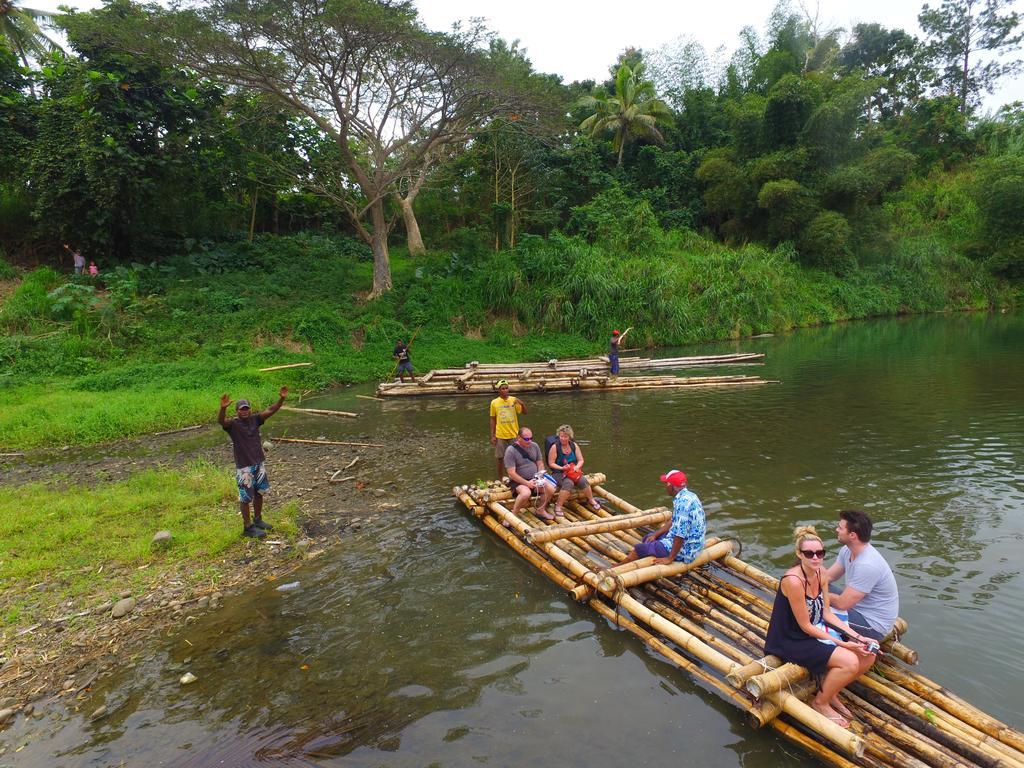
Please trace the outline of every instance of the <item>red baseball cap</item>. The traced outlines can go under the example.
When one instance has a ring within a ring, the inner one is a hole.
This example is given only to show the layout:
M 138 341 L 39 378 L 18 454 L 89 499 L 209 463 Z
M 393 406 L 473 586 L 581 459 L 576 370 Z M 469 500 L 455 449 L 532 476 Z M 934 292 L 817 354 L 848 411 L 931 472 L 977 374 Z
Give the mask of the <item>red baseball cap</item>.
M 673 469 L 662 475 L 660 479 L 664 483 L 669 483 L 676 487 L 684 487 L 687 483 L 687 477 L 681 470 Z
M 617 330 L 613 330 L 612 333 L 612 335 L 620 335 L 620 332 Z

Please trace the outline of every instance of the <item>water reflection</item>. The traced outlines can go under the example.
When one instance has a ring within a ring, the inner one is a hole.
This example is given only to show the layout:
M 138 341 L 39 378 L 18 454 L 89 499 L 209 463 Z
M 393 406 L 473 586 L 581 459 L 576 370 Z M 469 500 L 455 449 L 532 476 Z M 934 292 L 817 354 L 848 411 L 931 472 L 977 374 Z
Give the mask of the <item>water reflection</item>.
M 296 575 L 302 589 L 281 594 L 268 584 L 174 634 L 153 655 L 97 690 L 84 712 L 106 702 L 112 715 L 91 725 L 74 718 L 33 741 L 19 755 L 19 765 L 105 766 L 110 764 L 392 766 L 558 763 L 595 765 L 665 765 L 700 754 L 705 766 L 812 765 L 806 757 L 768 732 L 751 732 L 730 707 L 654 657 L 631 637 L 567 599 L 450 502 L 450 485 L 489 476 L 493 466 L 487 438 L 486 398 L 363 401 L 352 387 L 318 399 L 318 406 L 363 412 L 358 424 L 282 414 L 280 427 L 300 435 L 381 441 L 409 434 L 430 434 L 432 446 L 400 467 L 379 467 L 380 485 L 393 480 L 404 506 Z M 1018 727 L 1021 641 L 1015 631 L 1024 619 L 1019 559 L 1024 523 L 1024 324 L 1021 317 L 971 315 L 852 324 L 743 343 L 742 348 L 769 352 L 763 374 L 783 383 L 744 390 L 551 394 L 529 398 L 529 423 L 540 436 L 566 421 L 587 438 L 587 468 L 607 472 L 616 492 L 644 507 L 664 503 L 658 475 L 674 465 L 685 469 L 708 511 L 710 532 L 742 539 L 745 558 L 775 573 L 791 561 L 790 530 L 799 523 L 812 523 L 828 534 L 841 507 L 864 506 L 877 520 L 875 541 L 897 573 L 909 644 L 921 651 L 922 672 Z M 185 689 L 177 681 L 186 668 L 200 679 Z M 735 348 L 729 344 L 703 347 L 701 353 Z

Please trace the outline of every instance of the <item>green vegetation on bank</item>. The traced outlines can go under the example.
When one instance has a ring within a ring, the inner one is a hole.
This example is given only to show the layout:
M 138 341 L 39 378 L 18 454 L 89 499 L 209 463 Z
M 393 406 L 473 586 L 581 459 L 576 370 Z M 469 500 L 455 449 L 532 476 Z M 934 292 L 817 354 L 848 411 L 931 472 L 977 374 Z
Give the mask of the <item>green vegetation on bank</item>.
M 0 588 L 5 596 L 1 624 L 17 626 L 25 618 L 40 615 L 36 603 L 107 594 L 114 598 L 127 584 L 139 586 L 178 563 L 202 560 L 208 562 L 239 542 L 237 493 L 230 471 L 201 461 L 180 466 L 171 476 L 166 469 L 142 471 L 123 481 L 86 486 L 59 478 L 54 482 L 5 487 L 0 502 Z M 288 536 L 295 533 L 296 506 L 292 504 L 274 511 L 275 535 Z M 154 533 L 164 528 L 174 535 L 168 546 L 157 549 L 150 543 Z M 26 588 L 47 581 L 45 595 Z M 192 577 L 215 579 L 216 573 L 192 573 Z
M 926 239 L 901 241 L 886 262 L 859 269 L 843 278 L 799 265 L 791 251 L 751 245 L 733 250 L 686 231 L 663 233 L 656 227 L 644 233 L 644 255 L 630 255 L 574 237 L 525 238 L 514 252 L 489 253 L 486 249 L 395 259 L 396 290 L 372 302 L 364 300 L 371 283 L 371 264 L 362 247 L 347 238 L 312 235 L 258 237 L 254 243 L 213 244 L 155 265 L 118 267 L 96 284 L 41 268 L 29 273 L 0 308 L 0 383 L 7 407 L 0 411 L 0 445 L 10 449 L 95 442 L 212 420 L 221 391 L 269 403 L 281 382 L 299 390 L 387 377 L 393 368 L 391 353 L 395 341 L 419 330 L 412 354 L 418 370 L 463 364 L 467 361 L 532 360 L 602 353 L 609 329 L 633 324 L 638 344 L 671 345 L 730 338 L 849 319 L 903 313 L 984 308 L 1012 301 L 1008 289 L 978 265 Z M 315 361 L 314 367 L 260 374 L 257 368 L 300 361 Z

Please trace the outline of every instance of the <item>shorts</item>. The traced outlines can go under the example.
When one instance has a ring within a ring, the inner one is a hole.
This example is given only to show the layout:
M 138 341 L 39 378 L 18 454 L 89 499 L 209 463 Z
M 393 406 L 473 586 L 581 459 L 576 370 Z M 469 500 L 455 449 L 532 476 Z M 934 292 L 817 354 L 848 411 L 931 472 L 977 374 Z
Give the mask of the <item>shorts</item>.
M 571 491 L 575 489 L 581 489 L 586 488 L 589 484 L 585 475 L 580 477 L 578 481 L 573 481 L 567 477 L 564 473 L 556 473 L 555 476 L 557 489 L 561 491 Z
M 406 360 L 398 363 L 397 372 L 400 373 L 406 372 L 412 374 L 414 369 L 410 360 Z
M 499 438 L 495 444 L 495 458 L 503 460 L 507 449 L 510 446 L 515 442 L 516 438 L 505 439 Z
M 240 502 L 247 503 L 252 502 L 256 492 L 263 496 L 269 491 L 270 487 L 265 467 L 265 461 L 258 464 L 240 468 L 236 468 L 236 480 Z
M 666 557 L 671 553 L 659 539 L 652 542 L 642 542 L 636 545 L 634 549 L 639 557 Z

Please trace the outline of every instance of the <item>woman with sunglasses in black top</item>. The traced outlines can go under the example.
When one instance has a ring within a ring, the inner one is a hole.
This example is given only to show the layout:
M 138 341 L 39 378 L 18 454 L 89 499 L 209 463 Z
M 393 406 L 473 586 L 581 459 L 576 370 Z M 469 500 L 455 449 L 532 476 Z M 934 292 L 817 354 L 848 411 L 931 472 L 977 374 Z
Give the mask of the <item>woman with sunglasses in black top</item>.
M 813 526 L 802 526 L 794 531 L 797 564 L 783 574 L 779 584 L 766 637 L 765 652 L 807 668 L 821 686 L 810 704 L 815 710 L 842 727 L 848 727 L 852 714 L 838 699 L 839 692 L 869 669 L 875 660 L 875 654 L 868 651 L 869 639 L 862 637 L 836 616 L 830 608 L 824 545 Z M 844 639 L 837 639 L 829 634 L 826 624 L 839 631 Z

